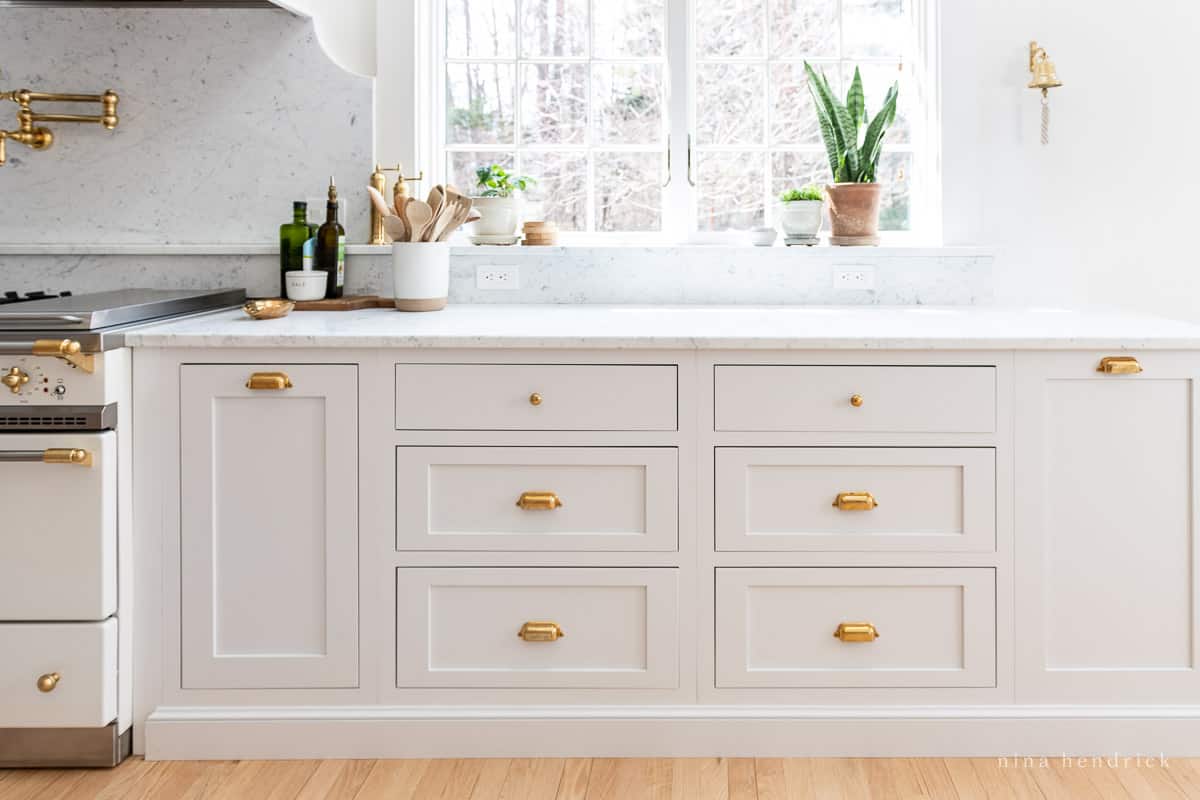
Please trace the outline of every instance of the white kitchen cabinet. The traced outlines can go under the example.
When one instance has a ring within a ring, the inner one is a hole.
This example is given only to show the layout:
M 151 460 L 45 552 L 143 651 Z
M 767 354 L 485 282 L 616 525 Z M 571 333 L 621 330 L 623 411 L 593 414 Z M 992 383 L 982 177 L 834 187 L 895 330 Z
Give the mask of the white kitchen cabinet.
M 675 551 L 678 543 L 678 456 L 676 448 L 546 447 L 397 447 L 396 452 L 396 514 L 397 550 L 557 551 Z
M 754 448 L 721 447 L 716 449 L 715 516 L 717 549 L 731 551 L 775 550 L 865 552 L 904 551 L 934 552 L 995 551 L 996 508 L 995 451 L 990 448 L 865 448 L 784 447 Z
M 397 685 L 415 687 L 674 688 L 678 680 L 678 570 L 670 568 L 644 569 L 606 568 L 483 568 L 400 568 L 396 575 L 397 633 Z M 542 635 L 529 634 L 527 626 L 537 626 Z
M 181 366 L 181 427 L 182 681 L 183 688 L 296 688 L 355 687 L 358 680 L 358 570 L 357 368 L 352 365 L 313 365 L 185 364 Z
M 717 568 L 716 581 L 717 686 L 724 687 L 985 687 L 995 685 L 995 571 L 988 568 L 942 569 L 914 568 Z
M 1016 365 L 1016 510 L 1017 692 L 1018 700 L 1035 702 L 1200 703 L 1200 685 L 1196 525 L 1197 395 L 1200 355 L 1172 353 L 1137 353 L 1143 373 L 1106 375 L 1096 370 L 1104 353 L 1018 353 Z

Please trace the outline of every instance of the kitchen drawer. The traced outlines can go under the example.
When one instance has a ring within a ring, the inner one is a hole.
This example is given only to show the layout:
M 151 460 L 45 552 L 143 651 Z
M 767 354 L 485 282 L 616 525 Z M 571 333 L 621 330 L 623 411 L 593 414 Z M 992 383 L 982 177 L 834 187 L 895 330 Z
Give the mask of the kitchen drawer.
M 995 550 L 995 451 L 989 448 L 716 448 L 716 548 L 731 551 L 771 550 L 864 552 L 868 551 L 991 552 Z M 860 494 L 866 502 L 857 502 L 846 494 Z
M 675 551 L 678 544 L 678 460 L 675 448 L 529 447 L 396 447 L 396 506 L 397 550 L 590 551 Z
M 4 487 L 6 499 L 0 542 L 0 621 L 103 620 L 116 612 L 117 554 L 117 443 L 114 431 L 101 433 L 5 434 L 0 442 L 0 450 L 15 461 L 0 461 L 0 486 Z M 86 460 L 81 463 L 45 463 L 47 450 L 51 459 L 70 450 L 84 451 Z
M 671 568 L 397 568 L 397 687 L 674 688 L 678 686 L 678 570 Z M 533 628 L 525 639 L 520 634 L 526 623 L 540 622 L 562 631 L 562 637 L 538 641 Z
M 760 431 L 914 433 L 988 433 L 996 430 L 996 368 L 988 366 L 792 366 L 716 365 L 715 370 L 715 428 L 719 431 Z
M 0 624 L 0 714 L 0 727 L 103 727 L 117 717 L 117 619 L 111 618 L 102 622 Z M 39 680 L 57 674 L 58 679 L 47 692 L 39 690 Z
M 396 429 L 495 430 L 675 430 L 677 426 L 677 369 L 672 365 L 414 364 L 404 363 L 395 365 Z
M 718 687 L 828 688 L 838 687 L 990 687 L 995 685 L 995 571 L 990 568 L 720 568 L 716 569 L 716 654 Z M 878 633 L 878 639 L 846 642 L 835 634 L 843 623 L 870 624 Z

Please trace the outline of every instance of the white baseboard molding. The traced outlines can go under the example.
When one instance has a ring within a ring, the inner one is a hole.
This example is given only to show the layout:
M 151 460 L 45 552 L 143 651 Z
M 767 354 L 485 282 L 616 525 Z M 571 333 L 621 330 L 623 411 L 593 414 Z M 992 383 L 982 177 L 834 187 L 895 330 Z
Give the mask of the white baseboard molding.
M 1200 706 L 1108 706 L 818 707 L 567 707 L 548 709 L 489 707 L 370 707 L 160 707 L 146 720 L 146 756 L 148 760 L 215 759 L 557 757 L 753 757 L 846 756 L 869 757 L 1061 756 L 1070 755 L 1194 757 L 1200 755 Z

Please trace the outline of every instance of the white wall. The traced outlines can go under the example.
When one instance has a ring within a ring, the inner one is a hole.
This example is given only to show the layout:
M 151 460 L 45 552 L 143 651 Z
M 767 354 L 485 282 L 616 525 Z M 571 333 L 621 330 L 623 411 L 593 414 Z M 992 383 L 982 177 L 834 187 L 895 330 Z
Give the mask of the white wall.
M 1113 305 L 1200 321 L 1200 266 L 1191 240 L 1200 229 L 1200 167 L 1194 133 L 1200 126 L 1200 104 L 1196 104 L 1200 3 L 1193 0 L 942 0 L 943 43 L 942 47 L 946 241 L 992 244 L 1001 249 L 995 267 L 999 302 Z M 1028 40 L 1038 39 L 1056 62 L 1065 87 L 1051 92 L 1051 144 L 1044 148 L 1039 141 L 1039 96 L 1025 87 Z

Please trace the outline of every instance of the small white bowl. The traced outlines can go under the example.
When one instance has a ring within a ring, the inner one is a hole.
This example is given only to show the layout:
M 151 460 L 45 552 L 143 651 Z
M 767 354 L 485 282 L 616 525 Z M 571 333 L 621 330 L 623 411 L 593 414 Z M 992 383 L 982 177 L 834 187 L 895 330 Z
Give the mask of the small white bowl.
M 776 229 L 763 227 L 752 229 L 746 233 L 751 244 L 762 247 L 768 247 L 773 245 L 778 235 Z
M 285 279 L 286 294 L 289 299 L 295 301 L 307 301 L 323 299 L 325 294 L 327 278 L 326 272 L 321 270 L 296 270 L 285 272 Z

